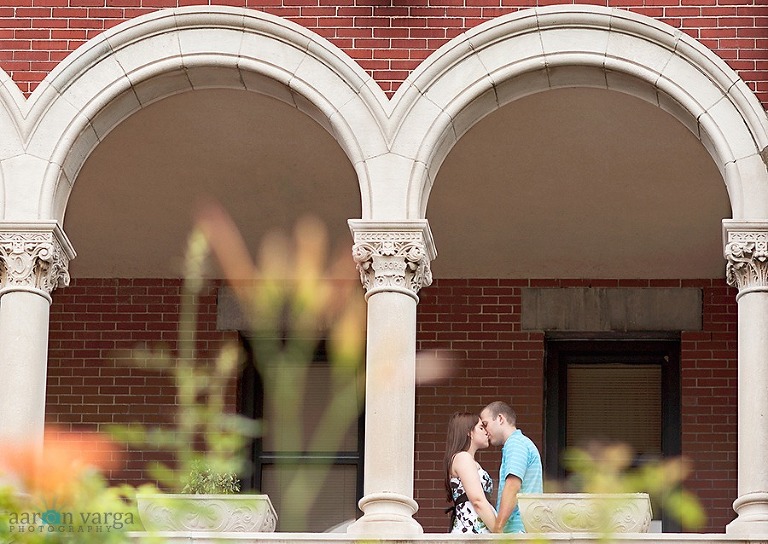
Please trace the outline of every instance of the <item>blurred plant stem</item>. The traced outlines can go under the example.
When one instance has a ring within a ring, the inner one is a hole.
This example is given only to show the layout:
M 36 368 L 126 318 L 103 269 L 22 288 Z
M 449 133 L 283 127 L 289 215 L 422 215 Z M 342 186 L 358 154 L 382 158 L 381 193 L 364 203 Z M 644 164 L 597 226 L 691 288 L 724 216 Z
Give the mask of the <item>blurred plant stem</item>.
M 201 465 L 216 473 L 245 473 L 247 469 L 244 456 L 244 450 L 249 440 L 258 435 L 260 429 L 257 422 L 227 410 L 226 392 L 240 367 L 241 357 L 238 345 L 226 344 L 212 362 L 197 358 L 198 302 L 200 294 L 205 285 L 204 273 L 209 253 L 208 241 L 200 229 L 194 229 L 189 238 L 185 262 L 185 275 L 180 300 L 180 314 L 177 355 L 167 350 L 133 350 L 128 358 L 130 364 L 170 375 L 175 389 L 176 403 L 173 425 L 169 428 L 156 426 L 151 428 L 139 423 L 110 427 L 111 433 L 120 440 L 139 448 L 147 447 L 172 454 L 172 464 L 157 462 L 150 463 L 149 472 L 163 488 L 179 491 L 187 484 L 186 479 Z
M 198 475 L 197 487 L 224 474 L 248 475 L 250 442 L 261 435 L 262 424 L 236 413 L 230 394 L 245 360 L 239 343 L 226 343 L 215 357 L 199 357 L 199 296 L 206 287 L 211 254 L 216 258 L 222 277 L 231 287 L 248 322 L 255 363 L 265 388 L 265 410 L 271 417 L 268 432 L 273 450 L 288 460 L 275 456 L 288 481 L 281 481 L 278 513 L 287 512 L 291 525 L 303 528 L 350 426 L 357 422 L 364 392 L 363 352 L 365 308 L 350 258 L 327 262 L 327 242 L 322 226 L 310 219 L 299 222 L 292 240 L 278 234 L 266 236 L 257 267 L 251 259 L 234 224 L 216 204 L 204 207 L 188 240 L 176 348 L 141 347 L 117 356 L 131 365 L 169 377 L 174 389 L 174 414 L 168 425 L 129 424 L 109 427 L 112 437 L 145 452 L 160 452 L 168 461 L 154 461 L 146 468 L 164 490 L 181 491 L 189 474 Z M 46 441 L 45 456 L 38 455 L 34 445 L 0 447 L 0 539 L 18 542 L 124 542 L 127 538 L 120 528 L 135 529 L 135 489 L 129 486 L 109 486 L 97 470 L 115 459 L 103 436 L 79 442 L 68 441 L 72 434 Z M 327 404 L 312 428 L 307 428 L 306 415 L 313 409 L 305 403 L 307 392 L 318 385 L 310 379 L 314 355 L 323 342 L 329 370 Z M 53 525 L 40 516 L 73 516 L 84 524 L 104 526 L 104 519 L 76 517 L 76 513 L 108 513 L 112 515 L 109 534 L 84 534 L 49 531 Z M 295 460 L 319 453 L 311 464 Z M 157 491 L 152 485 L 141 489 L 142 493 Z M 33 525 L 41 530 L 19 533 Z M 235 491 L 237 482 L 229 480 L 229 488 Z M 102 455 L 88 458 L 94 450 Z
M 329 251 L 324 227 L 313 219 L 303 219 L 296 226 L 293 238 L 277 233 L 268 234 L 262 243 L 258 263 L 253 262 L 237 229 L 229 217 L 218 206 L 207 206 L 201 214 L 198 225 L 205 235 L 224 277 L 232 288 L 249 325 L 254 361 L 262 379 L 265 393 L 265 413 L 270 416 L 269 426 L 265 428 L 271 447 L 276 453 L 277 470 L 290 475 L 282 487 L 277 512 L 286 526 L 305 527 L 308 514 L 323 488 L 323 484 L 332 466 L 330 461 L 297 462 L 297 458 L 318 454 L 325 459 L 338 453 L 349 429 L 359 418 L 364 392 L 364 328 L 365 308 L 350 258 L 341 257 L 327 262 Z M 309 381 L 315 355 L 322 342 L 325 347 L 331 377 L 327 403 L 320 414 L 309 414 L 319 418 L 313 429 L 307 428 L 307 412 L 313 408 L 305 404 L 309 389 L 319 385 Z
M 601 444 L 586 449 L 570 448 L 564 456 L 565 467 L 572 473 L 567 484 L 569 489 L 587 493 L 599 494 L 608 493 L 648 493 L 653 503 L 663 509 L 686 530 L 695 530 L 703 526 L 706 519 L 703 509 L 696 496 L 684 489 L 682 485 L 692 470 L 691 462 L 683 456 L 646 463 L 638 467 L 632 467 L 633 457 L 632 449 L 627 444 Z
M 142 425 L 131 425 L 112 429 L 119 438 L 137 447 L 149 447 L 174 454 L 174 466 L 154 462 L 150 472 L 164 488 L 178 490 L 184 485 L 183 477 L 199 463 L 218 473 L 235 471 L 244 476 L 251 468 L 247 453 L 251 440 L 263 435 L 261 423 L 232 412 L 226 394 L 242 367 L 243 355 L 238 345 L 226 344 L 213 362 L 198 359 L 198 303 L 212 254 L 223 278 L 235 294 L 249 329 L 247 333 L 264 390 L 264 411 L 270 418 L 265 432 L 278 467 L 289 479 L 281 481 L 277 507 L 279 519 L 295 527 L 305 527 L 308 513 L 320 493 L 332 462 L 318 463 L 317 458 L 329 459 L 335 457 L 350 426 L 359 419 L 358 409 L 349 410 L 350 403 L 362 409 L 364 324 L 365 308 L 350 258 L 327 264 L 328 249 L 323 226 L 310 219 L 299 221 L 292 239 L 276 232 L 265 236 L 257 266 L 251 258 L 236 226 L 222 209 L 210 203 L 203 208 L 188 241 L 176 354 L 166 350 L 133 350 L 130 359 L 134 364 L 170 375 L 176 388 L 177 410 L 173 428 L 148 428 Z M 305 405 L 307 392 L 318 384 L 309 383 L 314 356 L 321 342 L 325 345 L 331 377 L 328 403 L 313 429 L 306 428 L 307 411 L 315 408 Z M 296 461 L 321 452 L 310 464 Z

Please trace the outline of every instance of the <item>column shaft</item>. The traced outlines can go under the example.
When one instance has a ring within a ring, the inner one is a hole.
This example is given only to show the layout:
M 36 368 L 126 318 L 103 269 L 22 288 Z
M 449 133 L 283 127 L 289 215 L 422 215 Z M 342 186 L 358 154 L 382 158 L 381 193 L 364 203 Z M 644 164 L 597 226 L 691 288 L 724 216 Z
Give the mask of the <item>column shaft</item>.
M 366 362 L 366 437 L 364 487 L 366 495 L 379 492 L 394 492 L 413 497 L 413 488 L 415 413 L 415 346 L 416 302 L 413 298 L 396 293 L 380 292 L 368 298 L 368 330 Z
M 419 507 L 413 498 L 415 422 L 415 369 L 417 293 L 421 287 L 431 283 L 430 263 L 435 254 L 427 221 L 375 222 L 350 220 L 350 226 L 355 238 L 353 256 L 367 293 L 368 319 L 366 361 L 366 391 L 364 495 L 359 504 L 364 515 L 349 527 L 348 533 L 363 537 L 409 537 L 423 533 L 423 529 L 412 517 Z
M 755 292 L 742 295 L 738 302 L 739 323 L 738 328 L 738 370 L 739 396 L 738 400 L 739 472 L 738 492 L 740 497 L 752 493 L 768 492 L 768 463 L 765 456 L 768 451 L 768 292 Z M 765 520 L 768 521 L 768 509 Z
M 768 438 L 768 223 L 723 220 L 723 230 L 728 283 L 738 288 L 738 498 L 733 502 L 737 518 L 726 527 L 727 534 L 742 536 L 768 534 Z
M 11 291 L 0 296 L 0 380 L 0 413 L 3 439 L 32 441 L 40 445 L 42 441 L 45 413 L 45 401 L 50 300 L 40 294 L 26 291 Z

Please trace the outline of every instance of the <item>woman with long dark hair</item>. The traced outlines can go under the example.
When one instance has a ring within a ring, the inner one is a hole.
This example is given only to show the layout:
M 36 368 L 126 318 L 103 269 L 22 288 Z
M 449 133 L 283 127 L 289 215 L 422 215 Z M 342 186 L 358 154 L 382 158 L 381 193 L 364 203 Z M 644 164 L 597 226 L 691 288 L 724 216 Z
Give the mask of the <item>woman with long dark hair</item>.
M 495 525 L 496 513 L 486 494 L 492 493 L 493 483 L 491 478 L 475 459 L 476 451 L 489 447 L 489 439 L 477 414 L 455 412 L 449 422 L 444 461 L 445 473 L 445 485 L 448 501 L 453 503 L 452 512 L 451 533 L 489 533 Z

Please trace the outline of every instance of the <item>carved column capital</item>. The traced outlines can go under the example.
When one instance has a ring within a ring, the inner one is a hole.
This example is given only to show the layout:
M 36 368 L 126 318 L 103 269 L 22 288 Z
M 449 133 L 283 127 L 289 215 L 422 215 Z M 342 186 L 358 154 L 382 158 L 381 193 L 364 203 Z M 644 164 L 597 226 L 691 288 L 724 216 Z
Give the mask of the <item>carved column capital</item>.
M 68 239 L 56 221 L 41 221 L 39 222 L 0 222 L 0 293 L 12 290 L 21 290 L 34 291 L 49 297 L 51 292 L 61 284 L 68 285 L 70 280 L 68 268 L 70 260 L 75 257 L 75 253 Z
M 384 291 L 398 291 L 415 297 L 420 289 L 432 283 L 431 262 L 436 256 L 434 244 L 427 220 L 395 221 L 382 221 L 348 220 L 349 225 L 354 237 L 353 258 L 360 275 L 361 281 L 369 296 L 375 292 Z
M 726 279 L 728 284 L 739 288 L 739 297 L 747 292 L 758 291 L 768 291 L 768 222 L 758 221 L 739 221 L 725 219 L 723 225 L 724 255 L 727 261 L 726 270 Z

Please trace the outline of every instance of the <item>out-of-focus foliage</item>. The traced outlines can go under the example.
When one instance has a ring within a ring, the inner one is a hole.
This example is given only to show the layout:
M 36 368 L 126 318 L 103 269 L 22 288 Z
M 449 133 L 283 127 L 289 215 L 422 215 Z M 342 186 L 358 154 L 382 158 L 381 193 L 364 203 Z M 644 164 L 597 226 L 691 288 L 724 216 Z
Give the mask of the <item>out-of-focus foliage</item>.
M 567 489 L 588 493 L 648 493 L 654 505 L 663 509 L 686 530 L 695 530 L 703 526 L 706 518 L 702 507 L 696 496 L 684 489 L 684 481 L 692 471 L 691 462 L 682 456 L 648 463 L 633 467 L 634 454 L 631 448 L 625 444 L 595 445 L 588 449 L 569 449 L 564 456 L 564 464 L 571 475 L 566 485 Z
M 99 471 L 113 466 L 118 457 L 116 446 L 104 436 L 93 433 L 72 433 L 49 427 L 45 432 L 44 449 L 37 444 L 5 441 L 0 450 L 0 542 L 29 543 L 105 543 L 109 544 L 127 542 L 126 531 L 142 529 L 132 500 L 135 490 L 129 486 L 109 486 Z

